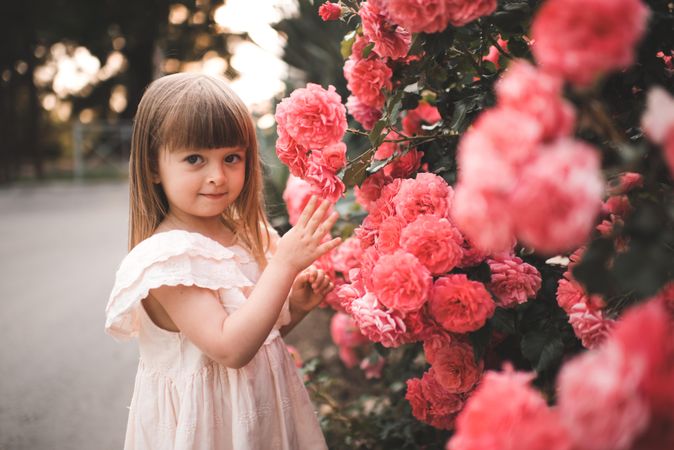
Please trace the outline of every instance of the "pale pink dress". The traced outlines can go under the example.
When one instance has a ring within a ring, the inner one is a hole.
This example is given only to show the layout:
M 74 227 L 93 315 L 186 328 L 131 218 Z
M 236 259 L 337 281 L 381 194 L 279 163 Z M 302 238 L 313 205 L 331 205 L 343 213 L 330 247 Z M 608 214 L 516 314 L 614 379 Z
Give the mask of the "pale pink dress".
M 106 331 L 117 339 L 139 338 L 140 359 L 129 414 L 124 449 L 162 450 L 261 449 L 327 449 L 315 412 L 298 371 L 277 329 L 290 321 L 287 300 L 274 328 L 250 363 L 241 369 L 231 369 L 214 362 L 182 334 L 161 329 L 152 322 L 141 303 L 150 289 L 165 285 L 194 285 L 216 291 L 225 310 L 231 313 L 245 301 L 260 273 L 257 263 L 242 246 L 226 247 L 201 234 L 178 230 L 156 234 L 137 245 L 121 262 L 106 310 Z

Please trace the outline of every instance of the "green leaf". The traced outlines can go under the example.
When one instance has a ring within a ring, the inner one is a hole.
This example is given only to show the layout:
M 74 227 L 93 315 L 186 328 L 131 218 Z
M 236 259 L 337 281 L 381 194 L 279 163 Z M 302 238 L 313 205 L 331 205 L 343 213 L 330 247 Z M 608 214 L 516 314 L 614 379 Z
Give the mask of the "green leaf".
M 340 46 L 340 50 L 341 54 L 344 59 L 348 59 L 352 52 L 352 47 L 355 41 L 356 33 L 357 32 L 353 31 L 344 36 L 344 38 L 341 42 Z
M 342 180 L 347 187 L 351 187 L 362 184 L 367 175 L 367 168 L 374 153 L 374 149 L 369 149 L 355 159 L 349 162 L 348 163 L 343 176 Z
M 564 345 L 560 336 L 554 336 L 543 345 L 535 369 L 539 373 L 559 365 L 564 352 Z
M 517 332 L 516 325 L 516 314 L 513 310 L 497 307 L 494 314 L 490 320 L 492 325 L 495 330 L 511 335 L 515 334 Z
M 522 354 L 530 363 L 533 368 L 537 367 L 541 354 L 547 342 L 547 336 L 543 331 L 537 330 L 533 330 L 524 335 L 521 341 L 520 346 Z
M 373 147 L 373 148 L 377 148 L 380 144 L 383 139 L 382 132 L 384 128 L 387 124 L 387 120 L 381 119 L 376 122 L 373 128 L 370 132 L 368 136 L 369 140 Z
M 367 58 L 371 53 L 373 49 L 375 44 L 373 43 L 369 43 L 362 51 L 362 58 Z

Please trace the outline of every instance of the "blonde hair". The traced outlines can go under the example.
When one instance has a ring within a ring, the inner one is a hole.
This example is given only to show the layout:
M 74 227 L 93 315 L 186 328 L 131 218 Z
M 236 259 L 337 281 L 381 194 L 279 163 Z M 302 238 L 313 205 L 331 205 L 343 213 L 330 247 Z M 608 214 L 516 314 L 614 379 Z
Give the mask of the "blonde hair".
M 264 265 L 266 252 L 270 243 L 267 218 L 265 214 L 261 163 L 259 159 L 255 128 L 249 112 L 243 102 L 223 80 L 202 74 L 178 73 L 157 79 L 148 86 L 139 104 L 133 127 L 130 162 L 130 189 L 129 250 L 153 234 L 168 212 L 168 203 L 161 185 L 153 183 L 153 175 L 158 173 L 158 155 L 161 148 L 171 151 L 178 149 L 206 149 L 239 146 L 246 148 L 245 184 L 236 201 L 222 215 L 223 223 L 234 231 L 239 239 L 248 247 L 259 264 Z

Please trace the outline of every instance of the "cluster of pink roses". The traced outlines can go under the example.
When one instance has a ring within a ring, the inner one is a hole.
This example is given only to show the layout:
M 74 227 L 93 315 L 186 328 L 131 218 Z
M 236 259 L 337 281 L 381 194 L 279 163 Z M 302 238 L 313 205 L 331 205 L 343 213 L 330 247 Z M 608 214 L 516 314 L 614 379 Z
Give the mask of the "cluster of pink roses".
M 307 181 L 319 191 L 323 197 L 335 202 L 342 194 L 345 187 L 341 180 L 336 174 L 346 163 L 346 146 L 341 140 L 347 130 L 346 110 L 333 86 L 329 86 L 328 90 L 310 82 L 307 87 L 295 90 L 277 106 L 275 114 L 277 125 L 278 139 L 276 145 L 276 152 L 280 160 L 289 167 L 290 173 Z
M 669 168 L 670 172 L 674 178 L 674 98 L 670 95 L 663 88 L 657 87 L 649 90 L 647 101 L 647 108 L 642 118 L 642 126 L 648 138 L 654 143 L 661 146 L 664 152 L 664 158 Z
M 367 353 L 371 348 L 370 341 L 362 334 L 351 316 L 341 312 L 336 312 L 331 319 L 330 331 L 333 342 L 338 346 L 339 352 L 339 357 L 346 367 L 351 368 L 357 365 L 363 370 L 366 378 L 379 378 L 386 360 L 378 355 L 374 357 L 377 361 L 373 361 L 372 352 Z
M 381 188 L 377 199 L 372 202 L 369 214 L 351 237 L 332 255 L 333 269 L 345 277 L 336 290 L 339 304 L 337 308 L 350 316 L 364 336 L 387 347 L 396 347 L 410 342 L 423 341 L 427 361 L 433 366 L 422 378 L 408 381 L 408 397 L 417 418 L 438 427 L 449 428 L 468 395 L 477 382 L 482 371 L 482 363 L 475 362 L 472 348 L 463 335 L 483 327 L 487 319 L 493 315 L 496 305 L 511 307 L 536 296 L 542 280 L 538 271 L 510 253 L 491 256 L 477 251 L 456 228 L 450 215 L 453 199 L 453 190 L 441 177 L 428 173 L 418 173 L 414 179 L 393 179 Z M 473 266 L 486 259 L 492 268 L 492 278 L 489 285 L 496 297 L 496 302 L 482 283 L 468 279 L 466 275 L 448 273 L 456 268 Z
M 674 388 L 671 382 L 674 378 L 674 282 L 664 288 L 657 297 L 629 311 L 618 322 L 607 340 L 600 347 L 587 352 L 565 364 L 557 380 L 557 406 L 549 407 L 540 392 L 528 385 L 533 375 L 516 372 L 508 368 L 503 372 L 487 372 L 456 421 L 456 432 L 447 444 L 447 450 L 488 450 L 492 449 L 543 450 L 666 450 L 674 447 Z
M 515 61 L 496 86 L 497 106 L 483 113 L 463 136 L 459 145 L 457 157 L 459 174 L 453 214 L 460 229 L 479 247 L 486 251 L 495 252 L 510 248 L 515 237 L 540 252 L 550 254 L 576 248 L 586 239 L 600 210 L 603 187 L 599 154 L 592 146 L 570 137 L 575 121 L 575 113 L 572 105 L 561 97 L 562 80 L 542 72 L 525 61 Z

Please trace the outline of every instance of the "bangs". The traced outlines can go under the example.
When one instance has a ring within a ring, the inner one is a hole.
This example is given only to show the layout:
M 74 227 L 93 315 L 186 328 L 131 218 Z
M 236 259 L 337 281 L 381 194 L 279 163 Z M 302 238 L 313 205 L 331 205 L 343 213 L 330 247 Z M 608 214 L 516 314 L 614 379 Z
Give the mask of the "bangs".
M 166 147 L 169 151 L 189 149 L 209 149 L 227 147 L 241 147 L 248 149 L 255 134 L 248 110 L 238 97 L 222 82 L 203 76 L 186 79 L 186 84 L 175 96 L 157 133 L 157 142 L 160 147 Z

